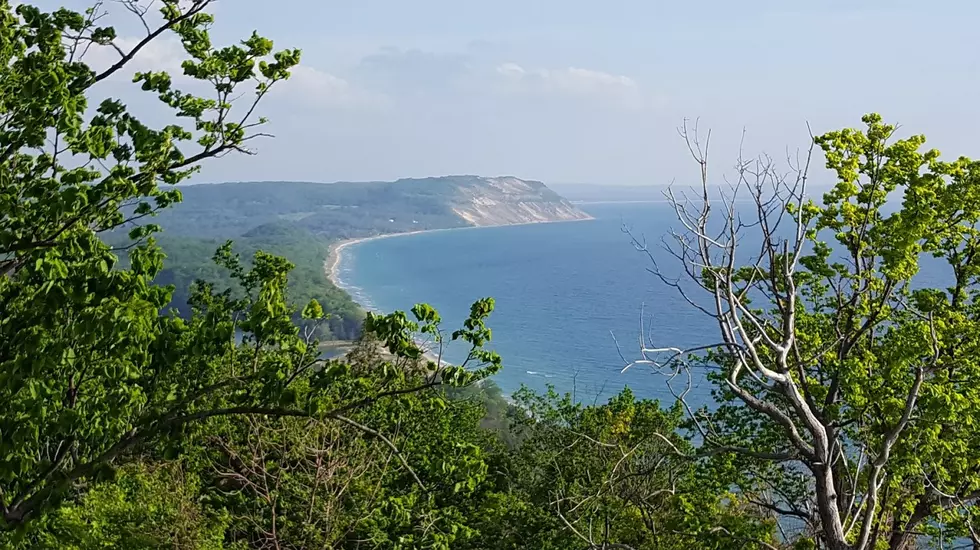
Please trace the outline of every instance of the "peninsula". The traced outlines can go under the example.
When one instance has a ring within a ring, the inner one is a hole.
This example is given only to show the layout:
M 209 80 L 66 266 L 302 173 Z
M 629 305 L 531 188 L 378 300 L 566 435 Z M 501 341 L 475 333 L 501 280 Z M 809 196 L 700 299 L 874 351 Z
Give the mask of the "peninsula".
M 388 186 L 388 190 L 400 194 L 413 194 L 425 187 L 428 191 L 439 190 L 442 194 L 426 194 L 435 207 L 441 207 L 451 214 L 440 225 L 420 228 L 417 214 L 425 211 L 425 205 L 415 202 L 415 207 L 420 209 L 412 213 L 412 227 L 405 231 L 387 231 L 388 227 L 381 226 L 377 234 L 347 238 L 332 243 L 325 264 L 326 273 L 333 284 L 342 286 L 337 274 L 343 250 L 349 246 L 363 241 L 394 236 L 409 235 L 427 231 L 509 225 L 517 225 L 588 220 L 592 217 L 550 189 L 542 182 L 508 177 L 449 176 L 440 178 L 409 179 L 400 180 Z M 394 218 L 388 218 L 392 228 L 405 228 Z
M 240 182 L 181 186 L 183 200 L 152 221 L 165 228 L 159 239 L 168 256 L 167 267 L 159 276 L 160 282 L 176 286 L 172 303 L 180 311 L 186 311 L 187 292 L 194 280 L 224 281 L 225 274 L 208 260 L 216 247 L 226 240 L 233 240 L 237 251 L 247 260 L 257 249 L 284 256 L 297 266 L 290 277 L 292 299 L 296 304 L 316 298 L 330 315 L 329 337 L 347 340 L 358 333 L 363 312 L 339 286 L 336 277 L 342 249 L 360 240 L 426 231 L 478 227 L 587 220 L 592 217 L 541 182 L 511 177 L 487 177 L 466 175 L 406 179 L 388 182 Z

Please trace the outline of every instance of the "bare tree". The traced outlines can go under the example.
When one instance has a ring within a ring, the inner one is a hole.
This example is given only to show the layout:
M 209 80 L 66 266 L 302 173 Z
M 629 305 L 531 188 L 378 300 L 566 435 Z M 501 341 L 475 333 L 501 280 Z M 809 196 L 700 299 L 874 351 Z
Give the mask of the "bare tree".
M 948 458 L 967 461 L 955 471 L 946 471 L 937 450 L 929 430 L 945 429 L 951 445 L 974 445 L 977 433 L 972 427 L 973 404 L 943 411 L 933 396 L 969 400 L 967 379 L 976 374 L 973 361 L 956 350 L 964 344 L 963 327 L 950 331 L 951 316 L 975 330 L 976 311 L 965 307 L 967 290 L 976 288 L 977 212 L 975 202 L 962 198 L 974 176 L 975 164 L 940 163 L 934 153 L 918 153 L 921 136 L 890 143 L 895 128 L 868 114 L 866 133 L 850 129 L 813 138 L 807 152 L 788 157 L 785 172 L 768 155 L 746 160 L 740 151 L 733 179 L 712 187 L 708 169 L 710 132 L 704 135 L 686 121 L 679 131 L 700 171 L 700 186 L 693 193 L 665 192 L 682 228 L 662 239 L 662 250 L 684 267 L 679 279 L 661 269 L 662 255 L 625 227 L 633 243 L 652 262 L 649 271 L 710 319 L 718 338 L 692 349 L 653 346 L 641 331 L 639 357 L 625 361 L 625 368 L 647 365 L 669 376 L 668 387 L 685 407 L 706 453 L 730 452 L 757 469 L 755 501 L 784 520 L 792 517 L 819 546 L 831 550 L 910 549 L 931 526 L 957 515 L 968 518 L 979 494 L 974 450 L 949 451 Z M 956 287 L 931 293 L 931 303 L 910 284 L 922 250 L 948 261 Z M 840 180 L 819 205 L 808 197 L 809 169 L 818 145 Z M 706 367 L 724 399 L 716 411 L 690 401 L 688 394 L 693 368 Z M 884 208 L 890 192 L 904 188 L 905 204 L 895 213 Z M 959 370 L 963 381 L 948 373 Z

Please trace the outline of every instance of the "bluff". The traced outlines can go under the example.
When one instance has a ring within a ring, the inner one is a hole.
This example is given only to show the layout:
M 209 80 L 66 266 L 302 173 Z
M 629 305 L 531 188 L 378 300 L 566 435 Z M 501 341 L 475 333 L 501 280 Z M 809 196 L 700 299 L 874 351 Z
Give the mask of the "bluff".
M 592 219 L 587 214 L 539 181 L 531 181 L 510 177 L 448 176 L 443 178 L 407 179 L 394 182 L 393 189 L 432 186 L 446 186 L 448 193 L 446 199 L 452 211 L 466 222 L 474 226 L 485 226 Z
M 588 215 L 541 182 L 524 180 L 513 177 L 445 176 L 441 177 L 404 179 L 390 182 L 345 182 L 331 183 L 279 182 L 246 182 L 182 186 L 184 201 L 165 212 L 156 220 L 171 234 L 231 238 L 241 235 L 276 234 L 290 228 L 300 228 L 327 238 L 344 238 L 418 230 L 591 219 Z

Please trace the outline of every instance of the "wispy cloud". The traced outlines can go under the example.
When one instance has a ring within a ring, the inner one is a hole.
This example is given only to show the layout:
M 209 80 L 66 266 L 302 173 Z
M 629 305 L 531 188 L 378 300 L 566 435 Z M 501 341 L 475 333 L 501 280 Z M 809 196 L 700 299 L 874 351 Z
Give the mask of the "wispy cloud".
M 637 82 L 628 76 L 613 74 L 601 71 L 574 67 L 555 69 L 528 69 L 517 63 L 509 62 L 496 66 L 496 73 L 500 79 L 501 89 L 506 92 L 546 95 L 560 95 L 590 98 L 612 102 L 623 106 L 636 107 L 643 105 L 646 98 Z
M 476 98 L 504 95 L 519 97 L 560 97 L 626 108 L 638 108 L 655 104 L 653 98 L 630 76 L 573 66 L 562 68 L 533 68 L 498 57 L 492 53 L 471 51 L 465 52 L 434 52 L 411 49 L 385 48 L 377 53 L 364 57 L 346 77 L 350 83 L 382 93 L 394 102 L 422 100 L 431 105 L 435 101 L 443 105 L 465 103 Z
M 507 77 L 527 82 L 535 82 L 549 86 L 554 90 L 578 93 L 591 93 L 602 92 L 611 88 L 618 89 L 637 89 L 636 81 L 626 76 L 616 75 L 600 71 L 571 67 L 564 69 L 546 69 L 528 70 L 515 63 L 505 63 L 497 67 L 497 72 Z
M 275 92 L 279 98 L 299 101 L 307 106 L 323 108 L 349 108 L 353 109 L 378 108 L 384 107 L 389 103 L 385 95 L 355 86 L 350 81 L 327 72 L 305 65 L 299 65 L 291 70 L 291 78 L 280 85 L 281 89 Z

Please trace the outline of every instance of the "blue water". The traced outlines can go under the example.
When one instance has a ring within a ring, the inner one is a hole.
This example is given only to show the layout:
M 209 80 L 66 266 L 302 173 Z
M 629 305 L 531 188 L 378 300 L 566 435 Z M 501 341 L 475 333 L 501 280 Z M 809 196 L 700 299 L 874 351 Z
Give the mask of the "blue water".
M 632 247 L 622 228 L 624 222 L 654 243 L 676 222 L 667 204 L 604 204 L 585 207 L 596 219 L 590 221 L 442 231 L 363 242 L 346 248 L 340 268 L 340 280 L 361 304 L 380 311 L 408 310 L 417 302 L 428 302 L 440 312 L 448 332 L 457 327 L 467 314 L 472 301 L 492 295 L 497 305 L 487 324 L 494 330 L 491 348 L 502 354 L 504 367 L 494 380 L 509 394 L 524 384 L 538 391 L 552 384 L 559 392 L 574 392 L 577 399 L 603 401 L 629 385 L 638 396 L 673 400 L 664 376 L 639 365 L 621 374 L 625 363 L 615 342 L 627 359 L 637 359 L 641 309 L 649 345 L 687 346 L 706 343 L 711 334 L 711 320 L 688 305 L 683 298 L 647 271 L 651 261 Z M 691 397 L 707 399 L 708 384 L 695 377 Z M 459 361 L 466 351 L 456 346 L 445 353 L 449 361 Z M 681 379 L 674 379 L 675 388 L 682 389 Z M 677 263 L 662 268 L 677 271 Z
M 340 280 L 360 304 L 379 311 L 409 310 L 414 303 L 428 302 L 441 313 L 447 333 L 458 327 L 475 299 L 493 296 L 497 307 L 487 323 L 493 330 L 492 348 L 502 355 L 504 368 L 495 380 L 508 395 L 524 384 L 540 392 L 552 384 L 559 392 L 572 392 L 579 401 L 604 401 L 628 386 L 640 397 L 674 401 L 667 377 L 646 366 L 635 366 L 623 373 L 625 359 L 639 359 L 640 314 L 642 310 L 647 347 L 690 347 L 718 342 L 717 325 L 648 271 L 650 260 L 632 246 L 623 225 L 647 237 L 662 271 L 677 275 L 680 263 L 657 247 L 662 237 L 679 226 L 672 208 L 665 203 L 585 205 L 585 209 L 597 219 L 591 221 L 440 231 L 368 241 L 346 248 L 340 267 Z M 670 380 L 675 392 L 690 386 L 688 397 L 692 404 L 710 403 L 710 384 L 696 371 L 689 381 L 686 375 Z M 923 261 L 922 283 L 939 284 L 938 263 L 930 258 Z M 448 348 L 445 359 L 456 363 L 466 356 L 464 348 Z

